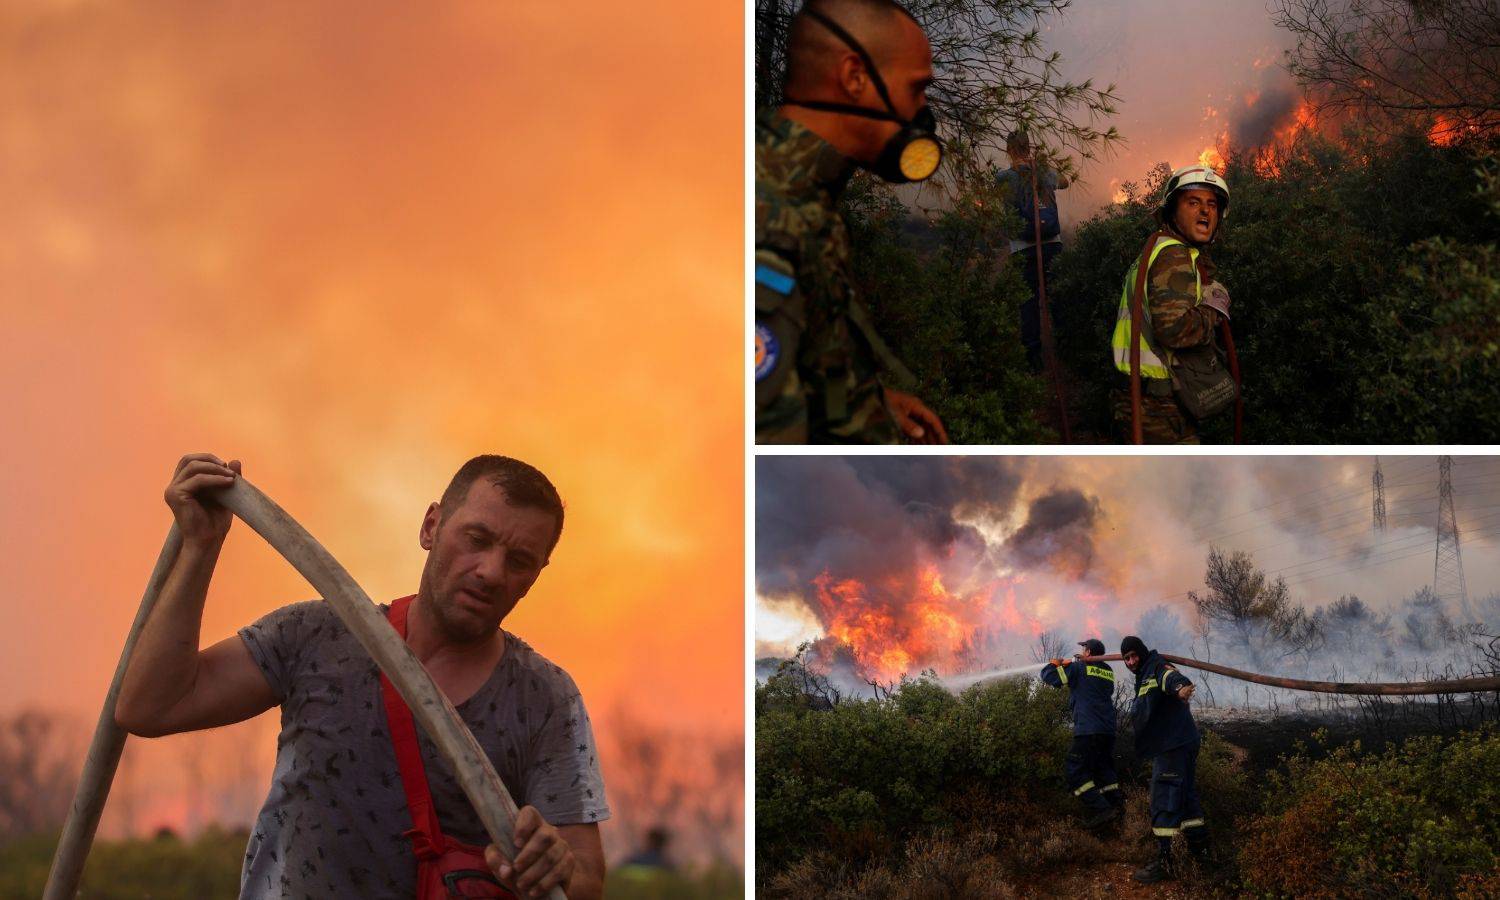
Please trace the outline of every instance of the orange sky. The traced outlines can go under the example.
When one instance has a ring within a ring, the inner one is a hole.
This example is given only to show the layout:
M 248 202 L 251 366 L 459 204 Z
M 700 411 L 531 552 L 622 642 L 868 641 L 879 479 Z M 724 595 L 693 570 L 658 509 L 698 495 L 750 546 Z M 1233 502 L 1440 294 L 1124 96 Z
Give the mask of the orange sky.
M 462 3 L 405 7 L 363 3 L 159 4 L 130 7 L 87 0 L 19 0 L 0 11 L 0 416 L 6 425 L 0 479 L 2 711 L 32 704 L 95 712 L 170 517 L 160 494 L 179 454 L 203 448 L 244 459 L 246 475 L 299 519 L 378 600 L 413 591 L 423 557 L 415 539 L 421 514 L 462 460 L 482 451 L 514 454 L 546 470 L 569 505 L 568 528 L 548 570 L 507 624 L 573 673 L 597 717 L 624 704 L 669 725 L 742 729 L 743 22 L 737 5 L 659 1 L 629 4 Z M 243 524 L 233 532 L 206 609 L 205 640 L 217 639 L 272 608 L 312 594 Z

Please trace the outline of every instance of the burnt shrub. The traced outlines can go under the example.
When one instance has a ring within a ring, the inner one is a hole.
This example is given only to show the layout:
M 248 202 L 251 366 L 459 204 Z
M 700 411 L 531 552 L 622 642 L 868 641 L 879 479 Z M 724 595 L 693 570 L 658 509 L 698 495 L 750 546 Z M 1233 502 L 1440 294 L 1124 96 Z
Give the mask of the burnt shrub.
M 1276 896 L 1321 897 L 1482 895 L 1496 884 L 1500 866 L 1500 777 L 1500 732 L 1489 726 L 1449 738 L 1415 737 L 1379 753 L 1362 753 L 1357 741 L 1314 760 L 1304 751 L 1287 758 L 1283 769 L 1272 772 L 1265 787 L 1265 812 L 1249 821 L 1240 843 L 1239 864 L 1248 886 L 1259 893 Z

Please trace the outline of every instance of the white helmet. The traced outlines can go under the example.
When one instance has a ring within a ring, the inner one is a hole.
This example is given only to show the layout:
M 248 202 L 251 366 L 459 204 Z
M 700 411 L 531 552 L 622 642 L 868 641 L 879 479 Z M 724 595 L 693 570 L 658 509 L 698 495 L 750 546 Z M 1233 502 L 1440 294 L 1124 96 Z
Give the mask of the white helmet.
M 1229 188 L 1226 181 L 1211 168 L 1201 164 L 1176 169 L 1167 180 L 1161 202 L 1158 208 L 1158 216 L 1164 220 L 1174 195 L 1179 191 L 1192 188 L 1205 188 L 1213 190 L 1218 196 L 1220 222 L 1227 216 L 1230 200 Z

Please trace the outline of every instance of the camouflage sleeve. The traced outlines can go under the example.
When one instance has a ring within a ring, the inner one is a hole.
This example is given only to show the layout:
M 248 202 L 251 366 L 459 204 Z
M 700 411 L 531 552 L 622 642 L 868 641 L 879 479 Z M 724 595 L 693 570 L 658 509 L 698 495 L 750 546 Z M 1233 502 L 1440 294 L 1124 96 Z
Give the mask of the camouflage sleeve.
M 1218 325 L 1218 313 L 1210 308 L 1199 305 L 1195 287 L 1196 281 L 1192 260 L 1187 248 L 1180 244 L 1167 247 L 1158 254 L 1149 271 L 1147 292 L 1152 333 L 1160 344 L 1169 348 L 1183 348 L 1199 346 L 1210 342 Z
M 806 443 L 808 439 L 808 410 L 806 392 L 797 368 L 797 359 L 806 322 L 804 297 L 796 284 L 796 269 L 785 255 L 766 248 L 757 248 L 755 263 L 754 371 L 756 404 L 756 443 Z

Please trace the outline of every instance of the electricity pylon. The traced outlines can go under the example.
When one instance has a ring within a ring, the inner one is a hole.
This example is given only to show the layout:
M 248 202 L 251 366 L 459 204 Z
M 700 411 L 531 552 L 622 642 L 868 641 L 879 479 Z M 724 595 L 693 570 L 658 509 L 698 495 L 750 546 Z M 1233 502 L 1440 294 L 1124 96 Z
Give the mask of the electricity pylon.
M 1383 473 L 1382 473 L 1377 455 L 1374 460 L 1374 468 L 1372 478 L 1372 496 L 1373 528 L 1376 533 L 1385 533 L 1387 529 L 1387 520 Z
M 1456 601 L 1466 623 L 1474 621 L 1474 616 L 1469 604 L 1461 557 L 1460 538 L 1453 501 L 1451 477 L 1452 456 L 1440 456 L 1439 461 L 1440 476 L 1439 483 L 1439 498 L 1434 578 L 1434 593 L 1444 602 L 1451 600 Z

